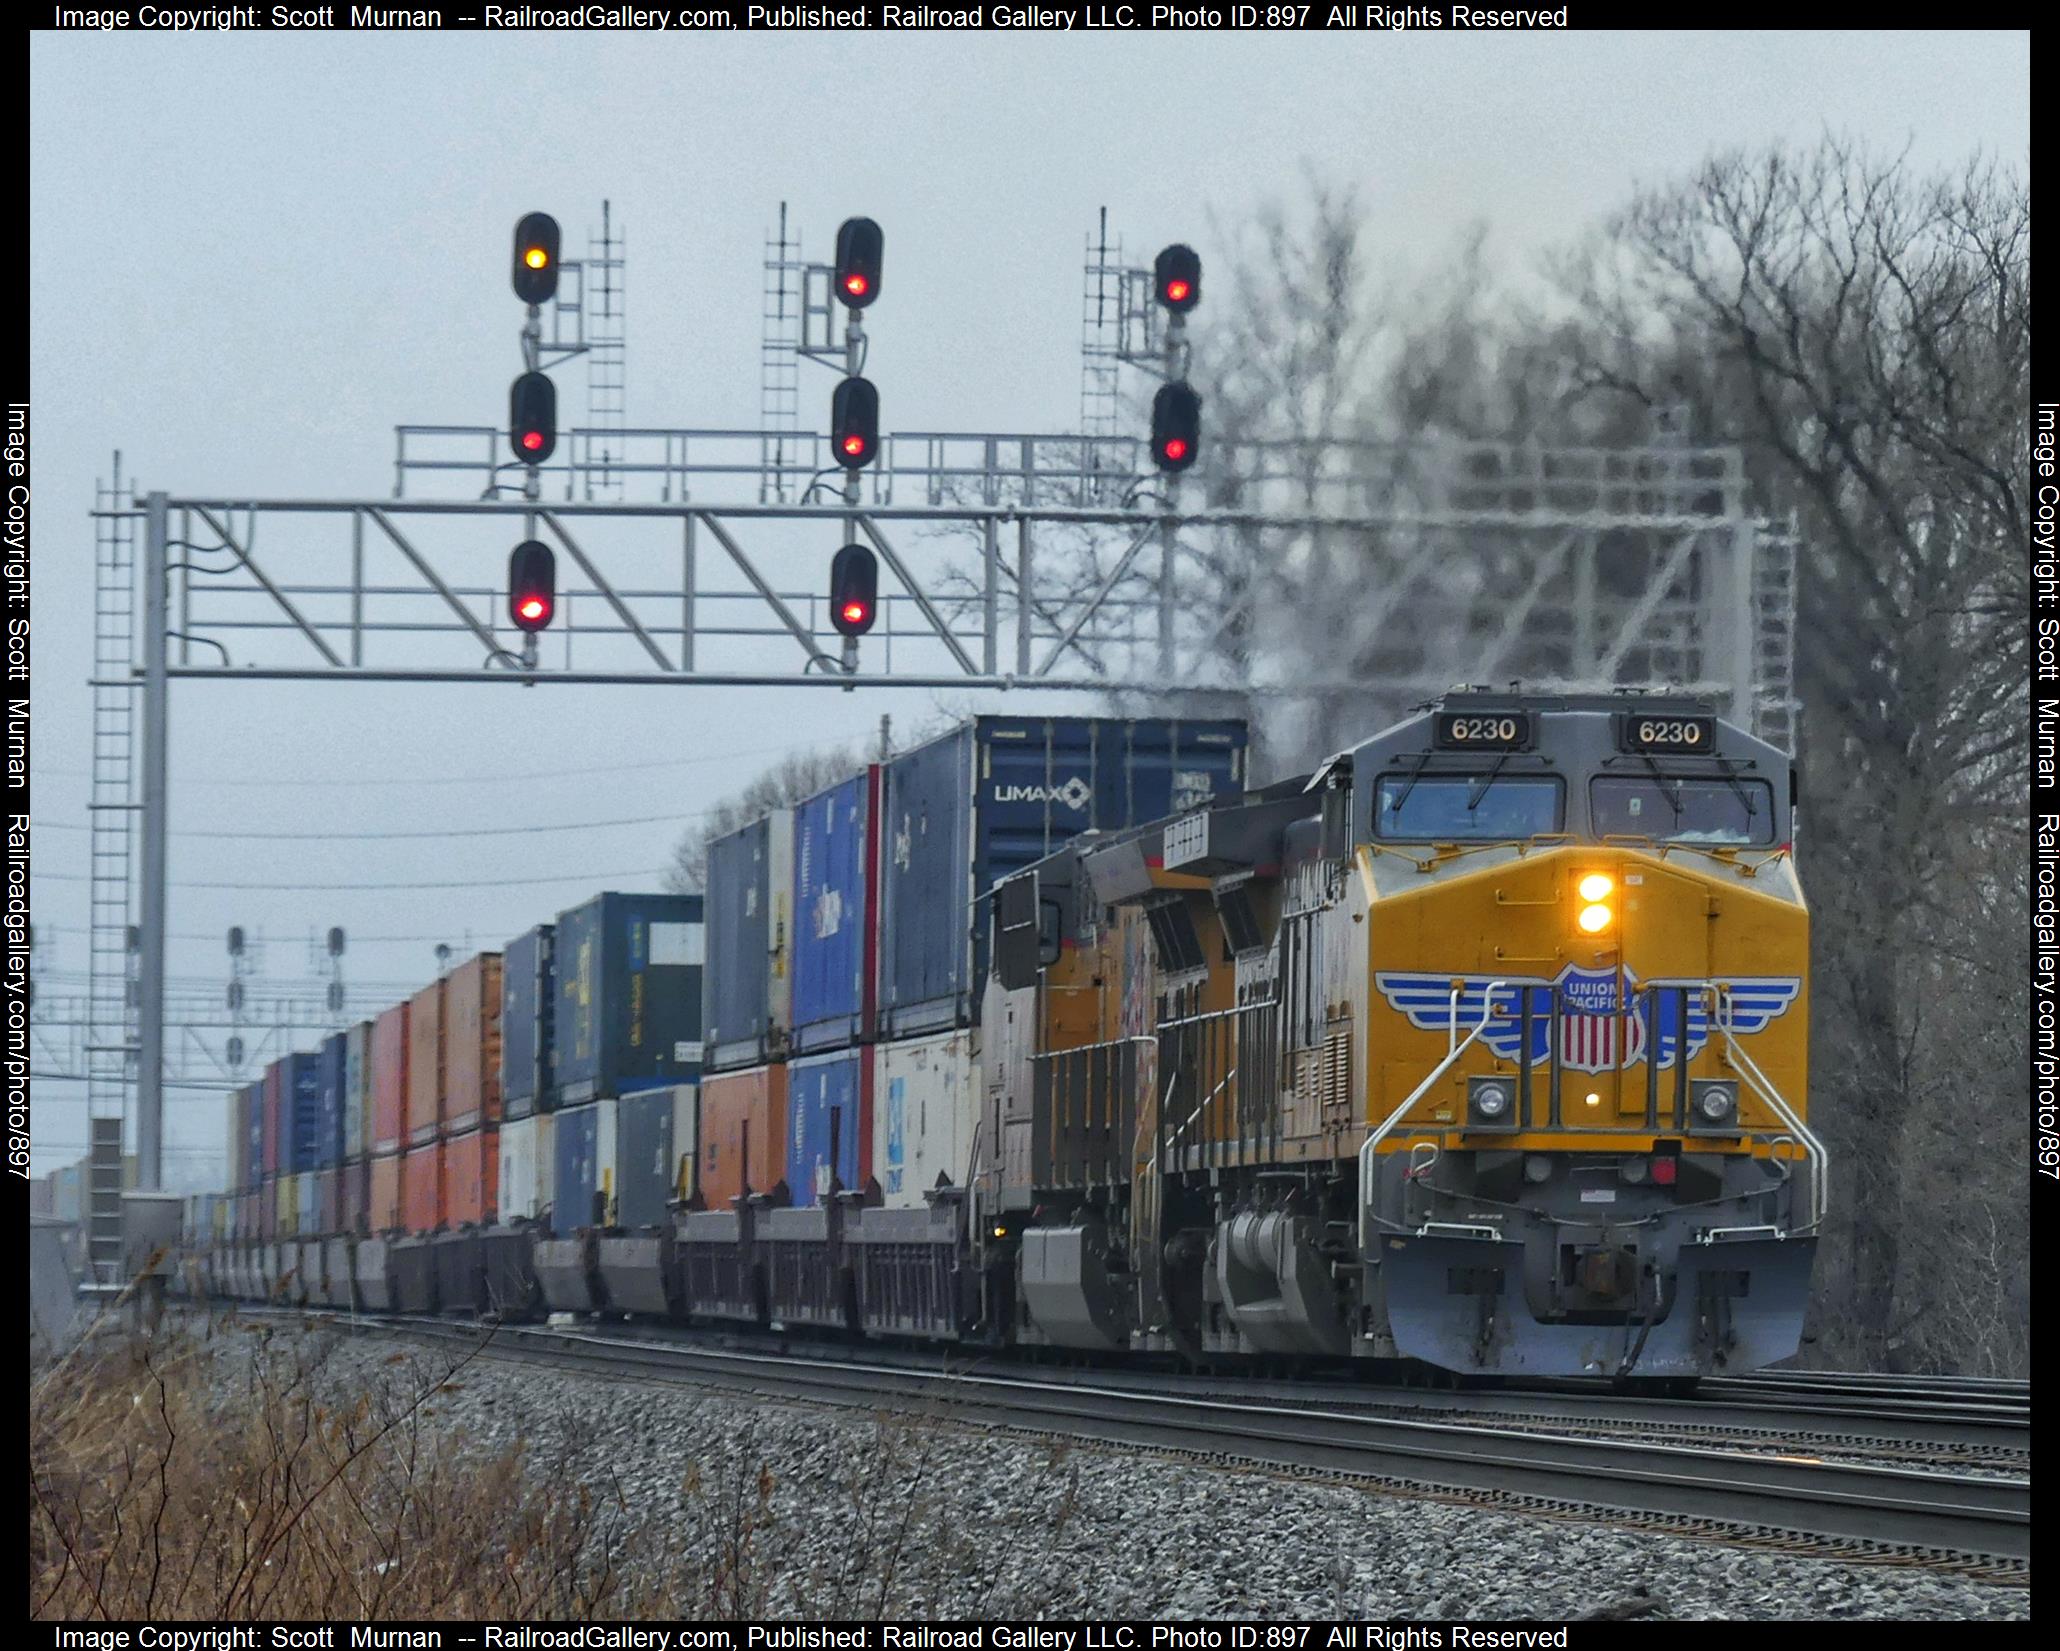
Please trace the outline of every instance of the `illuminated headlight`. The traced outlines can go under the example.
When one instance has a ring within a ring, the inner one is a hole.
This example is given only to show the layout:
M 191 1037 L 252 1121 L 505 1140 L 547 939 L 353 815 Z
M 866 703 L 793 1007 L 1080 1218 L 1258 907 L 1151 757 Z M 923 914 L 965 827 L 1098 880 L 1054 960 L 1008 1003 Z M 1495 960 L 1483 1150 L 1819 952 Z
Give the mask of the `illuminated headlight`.
M 1497 1077 L 1477 1077 L 1469 1081 L 1469 1110 L 1471 1121 L 1480 1124 L 1494 1126 L 1505 1125 L 1512 1121 L 1514 1090 L 1509 1080 Z
M 1729 1080 L 1699 1080 L 1693 1084 L 1691 1098 L 1695 1126 L 1701 1128 L 1725 1128 L 1735 1124 L 1737 1116 L 1737 1084 Z

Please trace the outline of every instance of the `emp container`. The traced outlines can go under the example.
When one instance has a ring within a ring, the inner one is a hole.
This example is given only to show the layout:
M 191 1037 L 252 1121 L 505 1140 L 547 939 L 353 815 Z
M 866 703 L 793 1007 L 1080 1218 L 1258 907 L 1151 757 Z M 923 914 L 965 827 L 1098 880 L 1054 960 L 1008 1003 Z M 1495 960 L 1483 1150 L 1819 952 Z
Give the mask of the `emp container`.
M 877 955 L 876 867 L 877 845 L 873 824 L 879 813 L 881 768 L 871 764 L 867 769 L 795 806 L 793 829 L 792 1052 L 799 1054 L 845 1047 L 872 1036 Z
M 703 898 L 699 895 L 605 893 L 560 916 L 556 928 L 556 1089 L 559 1108 L 620 1096 L 644 1088 L 694 1081 L 699 1077 L 702 1051 Z
M 503 1117 L 514 1120 L 550 1110 L 556 1101 L 551 1092 L 554 1018 L 554 925 L 539 925 L 507 943 L 502 963 L 501 1080 Z
M 1109 831 L 1161 818 L 1243 790 L 1248 734 L 1243 722 L 986 716 L 888 762 L 882 802 L 879 995 L 880 1035 L 899 1039 L 975 1022 L 987 973 L 988 893 L 996 882 L 1087 830 Z
M 704 1034 L 709 1071 L 728 1071 L 752 1066 L 783 1054 L 791 1010 L 790 921 L 793 854 L 793 813 L 782 808 L 708 844 L 705 882 L 709 950 L 722 966 L 707 972 L 704 995 Z

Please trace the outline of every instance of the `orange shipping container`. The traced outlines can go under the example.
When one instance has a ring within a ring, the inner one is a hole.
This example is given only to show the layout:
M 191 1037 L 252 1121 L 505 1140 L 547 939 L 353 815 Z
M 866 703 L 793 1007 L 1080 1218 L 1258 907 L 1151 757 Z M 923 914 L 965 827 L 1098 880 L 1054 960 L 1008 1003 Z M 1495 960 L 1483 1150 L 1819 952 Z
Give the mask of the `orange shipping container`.
M 447 976 L 444 1006 L 444 1098 L 442 1120 L 446 1136 L 501 1120 L 501 1059 L 502 957 L 496 953 L 485 953 L 468 960 Z
M 453 1228 L 469 1223 L 491 1224 L 497 1216 L 499 1160 L 499 1129 L 489 1126 L 446 1138 L 444 1144 L 444 1213 L 447 1224 Z
M 782 1180 L 784 1166 L 787 1089 L 787 1068 L 783 1063 L 704 1078 L 701 1085 L 700 1188 L 707 1209 L 725 1209 L 731 1199 L 745 1192 L 767 1193 Z
M 404 1003 L 385 1010 L 374 1021 L 371 1050 L 372 1068 L 370 1087 L 372 1098 L 371 1152 L 394 1153 L 403 1145 L 407 1097 L 410 1005 Z
M 441 978 L 415 995 L 410 1004 L 407 1064 L 407 1100 L 405 1112 L 405 1142 L 415 1147 L 435 1140 L 441 1134 L 444 1091 L 444 1034 L 446 981 Z
M 429 1233 L 443 1225 L 443 1142 L 433 1141 L 404 1153 L 401 1162 L 401 1188 L 402 1224 L 410 1233 Z
M 401 1225 L 401 1176 L 402 1160 L 398 1153 L 375 1157 L 370 1160 L 368 1230 L 374 1233 L 389 1231 Z

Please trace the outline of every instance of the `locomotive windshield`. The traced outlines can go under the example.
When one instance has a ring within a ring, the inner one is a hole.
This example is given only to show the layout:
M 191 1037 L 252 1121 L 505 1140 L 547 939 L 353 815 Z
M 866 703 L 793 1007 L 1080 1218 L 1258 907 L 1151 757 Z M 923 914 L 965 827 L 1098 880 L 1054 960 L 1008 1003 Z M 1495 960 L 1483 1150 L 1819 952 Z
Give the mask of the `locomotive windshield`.
M 1591 808 L 1596 836 L 1637 835 L 1664 841 L 1744 846 L 1772 844 L 1775 826 L 1770 785 L 1759 780 L 1718 780 L 1647 776 L 1595 778 L 1591 786 Z
M 1563 788 L 1560 779 L 1550 776 L 1509 776 L 1486 772 L 1474 775 L 1384 775 L 1379 782 L 1375 813 L 1375 831 L 1381 837 L 1428 841 L 1504 840 L 1521 839 L 1562 830 Z

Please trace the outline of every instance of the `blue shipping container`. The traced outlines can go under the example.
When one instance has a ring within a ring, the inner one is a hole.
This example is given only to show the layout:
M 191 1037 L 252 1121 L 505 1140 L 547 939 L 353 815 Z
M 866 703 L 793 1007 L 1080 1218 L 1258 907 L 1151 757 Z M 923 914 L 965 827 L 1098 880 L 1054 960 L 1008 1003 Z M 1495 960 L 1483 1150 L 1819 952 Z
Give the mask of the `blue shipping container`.
M 871 1048 L 861 1047 L 789 1062 L 788 1073 L 788 1124 L 784 1175 L 793 1207 L 812 1207 L 823 1203 L 832 1189 L 832 1177 L 842 1190 L 859 1190 L 863 1185 L 861 1166 L 870 1163 L 870 1143 L 865 1139 L 869 1120 Z
M 322 1082 L 320 1057 L 312 1054 L 295 1053 L 286 1057 L 280 1110 L 281 1134 L 278 1172 L 282 1177 L 316 1169 L 320 1146 L 322 1114 Z
M 551 1109 L 555 1103 L 552 1086 L 555 987 L 554 968 L 554 926 L 541 924 L 506 944 L 503 951 L 501 1037 L 503 1118 L 515 1119 Z
M 316 1122 L 313 1169 L 332 1169 L 340 1162 L 343 1150 L 348 1034 L 337 1033 L 324 1040 L 318 1055 L 318 1114 Z
M 264 1172 L 264 1120 L 263 1085 L 261 1081 L 245 1086 L 244 1092 L 247 1114 L 246 1153 L 241 1184 L 244 1189 L 255 1189 L 262 1183 Z
M 788 919 L 792 874 L 793 813 L 780 809 L 708 844 L 706 871 L 706 910 L 708 953 L 722 964 L 705 976 L 703 1025 L 707 1068 L 715 1072 L 759 1065 L 783 1052 L 789 1017 L 790 985 Z
M 871 824 L 878 784 L 878 768 L 870 768 L 798 805 L 794 812 L 794 923 L 791 1048 L 804 1052 L 842 1047 L 870 1035 L 872 944 L 867 920 L 874 852 Z
M 608 1224 L 613 1215 L 616 1102 L 601 1101 L 558 1110 L 553 1126 L 552 1227 L 559 1235 L 567 1235 L 581 1228 Z
M 555 939 L 555 1091 L 559 1108 L 646 1088 L 698 1080 L 702 1049 L 703 899 L 698 895 L 605 893 L 558 917 Z
M 886 764 L 881 833 L 879 1016 L 882 1036 L 908 1036 L 976 1021 L 986 968 L 988 893 L 996 882 L 1087 830 L 1109 831 L 1162 818 L 1243 789 L 1247 732 L 1243 722 L 981 717 Z

